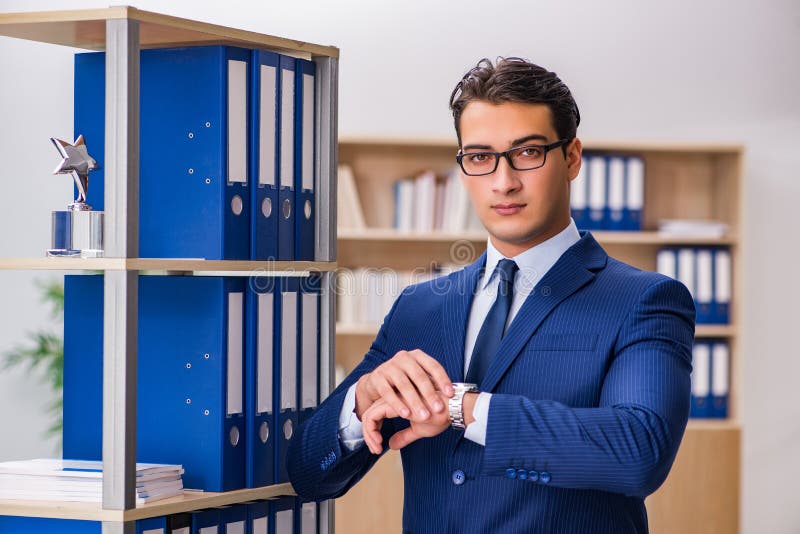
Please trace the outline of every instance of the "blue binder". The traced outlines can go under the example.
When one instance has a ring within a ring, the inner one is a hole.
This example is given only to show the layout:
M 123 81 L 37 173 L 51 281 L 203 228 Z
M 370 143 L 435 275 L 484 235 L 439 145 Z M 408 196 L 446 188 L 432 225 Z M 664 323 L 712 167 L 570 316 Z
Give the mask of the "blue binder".
M 727 343 L 723 341 L 714 342 L 711 351 L 711 363 L 710 416 L 716 418 L 726 418 L 728 415 L 728 405 L 730 382 L 730 356 L 729 347 Z
M 594 155 L 586 157 L 588 164 L 587 181 L 588 179 L 588 204 L 589 208 L 588 217 L 586 223 L 586 228 L 590 230 L 602 230 L 606 228 L 608 206 L 607 185 L 607 164 L 605 156 Z
M 232 47 L 210 46 L 202 47 L 145 50 L 141 52 L 140 87 L 140 257 L 180 257 L 214 259 L 250 259 L 250 188 L 248 184 L 248 76 L 250 51 Z M 104 179 L 105 53 L 86 53 L 75 55 L 75 132 L 82 133 L 102 169 L 93 173 L 87 201 L 96 211 L 104 208 Z
M 269 530 L 274 534 L 296 534 L 295 497 L 281 497 L 270 502 L 271 529 Z
M 246 440 L 243 411 L 244 315 L 244 280 L 239 278 L 142 276 L 139 281 L 137 462 L 182 464 L 185 470 L 184 487 L 214 491 L 225 491 L 242 488 L 244 484 L 245 444 Z M 103 277 L 92 275 L 65 276 L 63 453 L 65 458 L 100 460 L 102 450 L 102 360 Z
M 608 190 L 606 215 L 604 223 L 605 230 L 625 230 L 625 202 L 626 180 L 626 171 L 625 158 L 618 156 L 607 158 L 607 168 Z
M 276 260 L 278 256 L 278 225 L 279 211 L 278 178 L 280 171 L 280 136 L 279 110 L 281 101 L 279 68 L 280 58 L 278 54 L 261 50 L 253 50 L 251 89 L 252 100 L 251 113 L 251 181 L 252 187 L 250 251 L 252 260 Z
M 268 501 L 261 501 L 255 502 L 246 503 L 247 513 L 247 529 L 248 534 L 269 534 L 270 510 L 270 506 Z
M 707 418 L 712 416 L 710 403 L 711 365 L 711 345 L 706 342 L 695 342 L 693 349 L 693 357 L 691 379 L 691 393 L 690 416 L 694 418 Z
M 570 183 L 570 193 L 571 215 L 576 224 L 579 229 L 585 229 L 588 216 L 587 189 L 587 182 L 588 162 L 584 156 L 578 176 Z
M 286 459 L 289 443 L 298 424 L 297 397 L 297 369 L 298 353 L 297 346 L 299 305 L 298 307 L 299 278 L 295 277 L 277 279 L 280 298 L 275 298 L 275 345 L 274 374 L 274 404 L 277 409 L 275 457 L 276 462 L 275 469 L 277 483 L 288 482 Z
M 732 271 L 731 258 L 729 249 L 723 248 L 714 249 L 714 293 L 712 318 L 714 323 L 721 324 L 728 324 L 730 321 L 730 305 L 732 289 Z
M 299 407 L 300 405 L 299 424 L 303 423 L 313 412 L 319 403 L 320 334 L 320 310 L 321 278 L 318 274 L 301 279 L 300 322 L 299 337 L 300 357 L 300 365 L 298 375 Z
M 296 60 L 293 58 L 281 56 L 279 74 L 280 91 L 279 124 L 280 128 L 279 183 L 278 260 L 290 261 L 295 259 L 295 219 L 296 215 L 295 182 L 295 161 L 298 156 L 295 151 L 295 131 L 297 124 L 295 117 L 295 84 Z
M 247 534 L 247 506 L 243 504 L 233 504 L 235 505 L 225 506 L 220 508 L 221 520 L 221 525 L 220 534 Z
M 138 520 L 136 523 L 136 534 L 189 534 L 191 527 L 191 514 L 187 513 L 180 513 L 171 515 Z
M 64 519 L 45 518 L 14 516 L 4 516 L 0 515 L 0 533 L 5 534 L 101 534 L 102 527 L 102 523 L 97 521 L 72 520 Z
M 709 324 L 715 322 L 713 302 L 714 294 L 713 250 L 706 248 L 696 248 L 695 253 L 696 287 L 695 301 L 696 305 L 696 323 L 701 324 Z
M 222 520 L 220 509 L 207 509 L 194 512 L 191 513 L 192 517 L 191 528 L 191 534 L 224 534 L 224 531 L 220 527 Z
M 624 214 L 624 229 L 630 231 L 641 231 L 643 227 L 642 221 L 644 204 L 645 176 L 645 170 L 644 161 L 641 157 L 635 156 L 631 156 L 626 159 L 626 198 Z
M 315 257 L 315 130 L 315 102 L 316 94 L 315 87 L 316 67 L 313 61 L 297 59 L 296 69 L 295 140 L 295 186 L 296 194 L 295 259 L 302 261 L 313 261 Z
M 275 334 L 280 323 L 275 314 L 276 279 L 269 277 L 253 277 L 249 280 L 247 292 L 246 407 L 246 487 L 259 487 L 275 483 L 275 437 L 276 433 L 273 391 L 273 360 L 276 353 Z
M 307 502 L 301 504 L 299 499 L 296 499 L 295 515 L 298 519 L 299 523 L 299 528 L 297 534 L 317 534 L 319 531 L 318 504 L 315 502 Z

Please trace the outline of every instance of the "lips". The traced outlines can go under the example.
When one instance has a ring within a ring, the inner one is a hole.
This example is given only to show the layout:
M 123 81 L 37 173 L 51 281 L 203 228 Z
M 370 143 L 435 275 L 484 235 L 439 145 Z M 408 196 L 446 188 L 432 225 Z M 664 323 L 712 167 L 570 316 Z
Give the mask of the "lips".
M 513 215 L 519 213 L 525 206 L 525 204 L 513 203 L 500 203 L 492 206 L 493 210 L 500 215 L 505 216 Z

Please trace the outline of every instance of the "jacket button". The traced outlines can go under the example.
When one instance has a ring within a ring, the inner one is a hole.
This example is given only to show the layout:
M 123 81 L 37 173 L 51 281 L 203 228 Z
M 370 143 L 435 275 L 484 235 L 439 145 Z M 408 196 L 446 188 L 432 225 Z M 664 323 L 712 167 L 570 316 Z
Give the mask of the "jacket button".
M 463 484 L 465 481 L 465 477 L 466 479 L 464 472 L 461 470 L 455 470 L 452 474 L 452 480 L 453 484 L 458 486 Z
M 519 469 L 517 472 L 517 478 L 521 480 L 526 480 L 528 476 L 528 475 L 527 471 L 523 469 Z
M 540 476 L 538 472 L 534 470 L 532 470 L 528 472 L 528 476 L 529 480 L 533 482 L 537 482 L 539 480 L 539 476 Z
M 508 468 L 505 473 L 506 477 L 509 478 L 513 479 L 516 478 L 517 474 L 517 471 L 513 468 Z
M 541 472 L 539 478 L 541 483 L 544 484 L 548 484 L 551 480 L 551 474 L 548 472 Z

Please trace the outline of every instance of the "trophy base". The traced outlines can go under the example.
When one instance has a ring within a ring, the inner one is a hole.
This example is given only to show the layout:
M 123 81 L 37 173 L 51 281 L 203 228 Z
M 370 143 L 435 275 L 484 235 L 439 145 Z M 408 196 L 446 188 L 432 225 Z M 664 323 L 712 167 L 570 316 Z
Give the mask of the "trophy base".
M 47 250 L 47 256 L 94 258 L 103 257 L 103 225 L 104 213 L 99 211 L 52 211 L 52 235 L 51 248 Z

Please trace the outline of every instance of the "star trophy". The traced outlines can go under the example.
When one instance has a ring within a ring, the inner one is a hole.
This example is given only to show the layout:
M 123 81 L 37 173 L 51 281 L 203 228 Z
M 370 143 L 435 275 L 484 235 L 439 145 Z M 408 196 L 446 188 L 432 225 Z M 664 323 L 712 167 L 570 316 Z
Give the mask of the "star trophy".
M 79 135 L 76 141 L 72 144 L 62 140 L 50 138 L 63 159 L 52 174 L 69 174 L 73 177 L 77 190 L 77 199 L 67 206 L 67 211 L 52 211 L 52 247 L 47 252 L 47 256 L 67 256 L 87 258 L 103 257 L 103 221 L 104 213 L 100 211 L 93 211 L 86 201 L 89 172 L 98 168 L 98 164 L 88 153 L 83 136 Z

